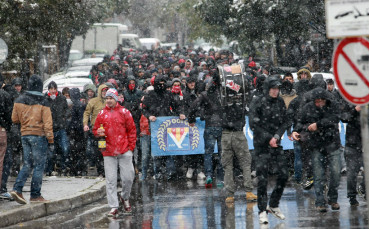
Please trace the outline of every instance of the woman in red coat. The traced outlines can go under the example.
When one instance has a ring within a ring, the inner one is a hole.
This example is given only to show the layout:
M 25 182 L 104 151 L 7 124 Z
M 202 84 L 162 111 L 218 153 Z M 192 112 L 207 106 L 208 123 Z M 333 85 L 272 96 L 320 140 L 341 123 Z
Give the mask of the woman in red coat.
M 93 132 L 96 137 L 105 136 L 106 144 L 106 148 L 102 152 L 104 159 L 104 166 L 106 181 L 106 188 L 108 203 L 112 209 L 107 216 L 114 217 L 118 216 L 118 211 L 119 203 L 117 195 L 117 166 L 119 165 L 122 184 L 122 191 L 119 199 L 126 213 L 131 213 L 131 208 L 129 199 L 134 178 L 135 175 L 132 161 L 133 153 L 136 143 L 136 128 L 131 113 L 126 109 L 117 103 L 118 99 L 118 92 L 114 89 L 109 89 L 106 94 L 106 106 L 98 115 L 93 128 Z

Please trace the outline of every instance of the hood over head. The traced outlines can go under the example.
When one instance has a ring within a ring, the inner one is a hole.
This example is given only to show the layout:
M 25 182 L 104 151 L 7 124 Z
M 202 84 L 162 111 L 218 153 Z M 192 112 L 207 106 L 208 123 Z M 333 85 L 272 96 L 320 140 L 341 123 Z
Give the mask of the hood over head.
M 155 77 L 154 84 L 154 88 L 155 92 L 159 93 L 163 93 L 165 90 L 167 86 L 166 83 L 167 82 L 166 78 L 162 75 L 158 75 Z M 162 82 L 164 82 L 164 85 L 163 86 L 159 83 Z
M 307 69 L 303 68 L 301 69 L 297 72 L 297 76 L 298 80 L 301 80 L 301 74 L 302 72 L 306 72 L 307 74 L 307 79 L 310 80 L 312 78 L 311 75 L 310 71 Z
M 307 79 L 302 79 L 295 84 L 296 86 L 296 90 L 298 95 L 302 95 L 306 92 L 309 91 L 309 80 Z
M 325 82 L 322 74 L 314 74 L 309 83 L 310 87 L 311 90 L 319 87 L 320 88 L 326 89 L 326 82 Z
M 312 90 L 312 97 L 313 101 L 317 99 L 322 99 L 329 100 L 330 102 L 330 97 L 329 92 L 324 89 L 320 88 L 316 88 Z
M 73 103 L 80 100 L 81 96 L 79 88 L 71 88 L 69 91 L 70 97 Z
M 96 94 L 96 86 L 93 84 L 86 84 L 85 86 L 84 84 L 83 92 L 86 93 L 87 93 L 88 90 L 91 90 L 95 92 Z
M 273 88 L 278 87 L 278 89 L 281 85 L 280 79 L 279 78 L 275 76 L 273 76 L 266 78 L 266 80 L 264 82 L 264 90 L 265 94 L 268 94 L 270 89 Z
M 293 89 L 293 85 L 290 81 L 286 80 L 282 82 L 281 89 L 281 93 L 283 94 L 287 94 L 285 95 L 291 94 L 291 93 Z
M 109 87 L 105 84 L 101 84 L 98 88 L 98 98 L 104 99 L 102 97 L 102 91 L 104 88 L 108 88 L 109 90 Z

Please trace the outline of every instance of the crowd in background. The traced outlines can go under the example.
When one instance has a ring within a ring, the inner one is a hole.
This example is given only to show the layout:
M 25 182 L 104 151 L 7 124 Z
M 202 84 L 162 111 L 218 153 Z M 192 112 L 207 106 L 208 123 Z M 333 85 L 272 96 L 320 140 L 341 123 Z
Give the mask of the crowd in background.
M 48 91 L 44 96 L 50 106 L 55 147 L 49 147 L 44 174 L 48 176 L 54 175 L 73 176 L 86 176 L 90 168 L 96 168 L 99 177 L 104 177 L 103 155 L 98 148 L 97 138 L 92 131 L 98 114 L 105 106 L 105 97 L 108 90 L 113 87 L 118 92 L 118 103 L 131 112 L 135 124 L 137 141 L 133 156 L 135 172 L 140 180 L 153 179 L 159 180 L 190 179 L 196 177 L 200 180 L 214 178 L 213 171 L 216 170 L 217 185 L 222 186 L 224 174 L 220 158 L 216 155 L 210 157 L 216 141 L 220 150 L 221 135 L 211 134 L 212 139 L 204 139 L 212 146 L 204 151 L 210 151 L 205 155 L 152 157 L 150 143 L 150 122 L 161 116 L 174 116 L 194 122 L 194 117 L 199 117 L 212 127 L 207 130 L 219 133 L 216 127 L 222 128 L 222 116 L 216 117 L 211 114 L 222 112 L 221 105 L 213 102 L 219 100 L 220 95 L 217 91 L 221 86 L 217 66 L 243 63 L 247 87 L 247 98 L 246 115 L 256 115 L 254 106 L 265 103 L 260 98 L 267 97 L 268 89 L 278 86 L 279 91 L 278 96 L 285 102 L 285 128 L 294 144 L 294 150 L 285 151 L 289 175 L 296 182 L 308 189 L 318 184 L 319 193 L 324 187 L 322 173 L 317 174 L 318 166 L 316 160 L 331 162 L 330 152 L 334 151 L 335 165 L 330 167 L 330 185 L 329 189 L 338 189 L 339 173 L 347 173 L 348 196 L 352 205 L 358 205 L 356 198 L 358 192 L 365 195 L 365 188 L 363 183 L 356 189 L 357 176 L 362 165 L 362 158 L 359 115 L 360 107 L 351 105 L 344 101 L 334 86 L 334 80 L 325 80 L 322 74 L 310 75 L 315 71 L 316 65 L 313 57 L 309 57 L 301 66 L 297 73 L 297 83 L 291 73 L 281 73 L 269 63 L 260 66 L 252 57 L 240 60 L 235 60 L 232 53 L 225 50 L 220 51 L 184 48 L 177 45 L 176 49 L 159 49 L 152 51 L 125 51 L 120 45 L 113 55 L 105 55 L 103 61 L 92 67 L 90 77 L 93 83 L 85 85 L 82 91 L 77 88 L 64 88 L 60 92 L 57 84 L 52 81 L 48 86 Z M 7 131 L 7 148 L 0 156 L 5 159 L 0 161 L 2 172 L 1 194 L 3 198 L 9 197 L 7 190 L 7 180 L 10 175 L 15 176 L 20 172 L 23 154 L 20 124 L 12 123 L 9 118 L 1 118 L 0 126 Z M 27 90 L 19 78 L 15 78 L 10 85 L 4 85 L 2 80 L 2 115 L 11 117 L 14 101 Z M 347 123 L 346 134 L 346 146 L 342 146 L 337 134 L 338 123 L 321 121 L 331 118 Z M 316 118 L 306 106 L 317 99 L 328 101 L 329 109 L 316 112 Z M 309 134 L 307 123 L 313 122 L 325 128 L 324 135 Z M 235 175 L 241 177 L 242 162 L 236 162 Z M 276 78 L 279 83 L 265 87 L 270 77 Z M 252 171 L 256 171 L 257 161 L 253 151 Z M 335 146 L 329 149 L 325 143 L 331 139 Z M 317 149 L 324 158 L 320 158 L 311 152 Z M 273 120 L 264 120 L 269 126 Z M 323 206 L 323 201 L 319 198 L 319 206 Z M 200 109 L 202 103 L 209 104 Z M 252 172 L 254 177 L 261 173 Z M 337 197 L 333 197 L 332 201 L 337 202 Z M 267 105 L 261 109 L 270 109 Z M 293 132 L 300 134 L 294 136 Z M 305 121 L 310 118 L 315 120 Z

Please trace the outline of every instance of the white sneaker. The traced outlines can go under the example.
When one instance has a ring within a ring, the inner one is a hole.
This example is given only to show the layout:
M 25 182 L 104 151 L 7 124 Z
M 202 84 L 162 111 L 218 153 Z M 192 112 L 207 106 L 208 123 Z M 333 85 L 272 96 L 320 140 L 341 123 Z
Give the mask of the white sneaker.
M 259 213 L 259 223 L 262 224 L 268 224 L 268 220 L 267 211 L 262 211 L 264 212 Z
M 279 208 L 280 207 L 274 208 L 272 208 L 268 206 L 267 209 L 267 211 L 271 213 L 276 217 L 283 220 L 285 219 L 285 215 L 283 214 Z
M 204 173 L 202 172 L 201 172 L 197 175 L 197 179 L 200 180 L 205 180 L 206 177 Z
M 186 174 L 186 178 L 191 179 L 193 176 L 194 169 L 190 168 L 189 167 Z

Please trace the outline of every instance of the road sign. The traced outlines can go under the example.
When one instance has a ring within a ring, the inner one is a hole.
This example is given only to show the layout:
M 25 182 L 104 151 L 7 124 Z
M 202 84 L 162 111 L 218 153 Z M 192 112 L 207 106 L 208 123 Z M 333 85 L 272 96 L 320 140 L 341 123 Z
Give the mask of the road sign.
M 335 79 L 338 88 L 344 98 L 350 102 L 357 105 L 363 105 L 369 103 L 369 41 L 364 38 L 346 38 L 339 43 L 334 53 L 333 60 L 333 67 Z
M 6 60 L 8 53 L 8 49 L 7 45 L 4 40 L 0 38 L 0 64 L 4 62 Z
M 351 37 L 364 36 L 369 35 L 369 0 L 325 0 L 326 18 L 326 29 L 328 38 L 336 38 Z

